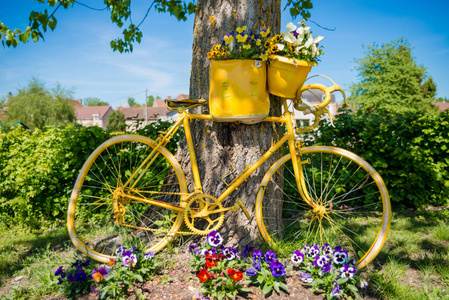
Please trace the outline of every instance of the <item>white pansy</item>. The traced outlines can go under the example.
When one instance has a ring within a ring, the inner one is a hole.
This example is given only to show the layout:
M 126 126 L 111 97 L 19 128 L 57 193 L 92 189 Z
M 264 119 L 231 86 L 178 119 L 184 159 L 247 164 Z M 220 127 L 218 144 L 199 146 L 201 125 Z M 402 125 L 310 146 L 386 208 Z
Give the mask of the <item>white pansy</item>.
M 297 27 L 291 22 L 289 22 L 286 26 L 287 31 L 290 32 L 296 30 Z
M 314 42 L 314 41 L 313 37 L 309 37 L 305 44 L 304 45 L 305 48 L 309 48 Z
M 315 38 L 314 39 L 314 43 L 316 44 L 320 42 L 322 40 L 323 40 L 324 37 L 323 36 L 319 36 Z
M 285 45 L 279 43 L 275 45 L 278 47 L 279 51 L 282 51 L 285 47 Z
M 292 44 L 296 42 L 298 40 L 289 32 L 287 32 L 283 34 L 284 36 L 283 35 L 284 41 L 285 41 Z

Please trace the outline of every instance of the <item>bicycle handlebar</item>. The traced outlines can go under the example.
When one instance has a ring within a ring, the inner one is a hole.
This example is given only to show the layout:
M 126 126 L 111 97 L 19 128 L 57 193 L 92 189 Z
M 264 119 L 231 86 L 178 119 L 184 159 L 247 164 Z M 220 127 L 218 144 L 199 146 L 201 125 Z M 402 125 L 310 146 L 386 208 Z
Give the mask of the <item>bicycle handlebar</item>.
M 331 79 L 326 76 L 322 75 L 315 75 L 318 76 L 324 77 L 330 80 L 333 84 L 332 86 L 328 87 L 322 84 L 314 83 L 305 85 L 298 90 L 296 94 L 296 98 L 294 101 L 294 105 L 295 109 L 299 110 L 304 112 L 304 115 L 320 111 L 326 108 L 329 103 L 331 99 L 331 94 L 336 91 L 340 91 L 343 95 L 345 104 L 347 104 L 345 94 L 342 88 Z M 301 97 L 302 93 L 307 90 L 312 91 L 310 90 L 317 89 L 323 91 L 325 97 L 323 101 L 317 105 L 310 107 L 304 107 L 298 105 L 302 103 Z

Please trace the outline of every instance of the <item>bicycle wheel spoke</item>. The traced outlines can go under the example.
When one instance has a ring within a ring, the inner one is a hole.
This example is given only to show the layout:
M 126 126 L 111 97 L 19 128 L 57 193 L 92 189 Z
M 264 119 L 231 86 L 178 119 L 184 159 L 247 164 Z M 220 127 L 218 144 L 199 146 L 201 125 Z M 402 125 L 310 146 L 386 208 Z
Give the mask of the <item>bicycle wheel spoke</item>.
M 77 247 L 91 257 L 100 261 L 107 262 L 109 258 L 115 257 L 115 251 L 122 246 L 128 247 L 141 245 L 149 251 L 159 251 L 171 240 L 181 225 L 183 217 L 176 211 L 128 198 L 128 196 L 138 197 L 144 199 L 152 199 L 172 205 L 177 206 L 181 205 L 181 197 L 186 194 L 187 187 L 182 174 L 182 178 L 173 164 L 178 164 L 172 155 L 163 146 L 153 151 L 157 143 L 147 138 L 129 135 L 116 137 L 106 142 L 93 153 L 81 171 L 77 181 L 78 189 L 72 195 L 70 205 L 74 208 L 73 227 L 68 230 L 75 232 L 76 239 L 71 238 Z M 125 182 L 134 176 L 129 186 L 124 187 Z M 152 152 L 153 156 L 146 160 Z
M 358 259 L 357 264 L 362 267 L 371 261 L 377 254 L 380 248 L 376 246 L 376 250 L 372 251 L 371 246 L 379 241 L 384 242 L 387 231 L 382 229 L 384 223 L 389 222 L 389 198 L 383 183 L 373 169 L 362 159 L 347 151 L 341 149 L 317 146 L 303 149 L 299 157 L 302 178 L 295 179 L 290 155 L 285 156 L 269 170 L 262 181 L 264 188 L 259 190 L 256 202 L 256 208 L 260 211 L 256 215 L 259 219 L 261 234 L 269 243 L 276 244 L 282 239 L 282 244 L 291 243 L 293 247 L 312 243 L 341 245 L 351 251 Z M 301 195 L 308 199 L 310 205 L 305 202 Z M 302 182 L 298 188 L 296 181 Z M 307 190 L 299 190 L 302 186 Z

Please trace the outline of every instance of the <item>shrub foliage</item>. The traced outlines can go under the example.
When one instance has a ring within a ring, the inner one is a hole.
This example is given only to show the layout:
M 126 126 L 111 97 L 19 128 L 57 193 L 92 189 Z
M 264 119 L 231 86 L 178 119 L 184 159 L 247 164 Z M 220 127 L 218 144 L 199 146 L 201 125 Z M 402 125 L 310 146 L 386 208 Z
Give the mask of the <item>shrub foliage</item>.
M 431 206 L 449 205 L 449 112 L 444 112 L 437 114 L 415 113 L 392 119 L 374 114 L 367 114 L 359 116 L 344 110 L 334 121 L 335 127 L 327 122 L 322 122 L 319 131 L 312 134 L 313 144 L 326 145 L 331 145 L 347 149 L 359 155 L 371 164 L 378 172 L 386 183 L 391 199 L 394 208 L 421 208 Z

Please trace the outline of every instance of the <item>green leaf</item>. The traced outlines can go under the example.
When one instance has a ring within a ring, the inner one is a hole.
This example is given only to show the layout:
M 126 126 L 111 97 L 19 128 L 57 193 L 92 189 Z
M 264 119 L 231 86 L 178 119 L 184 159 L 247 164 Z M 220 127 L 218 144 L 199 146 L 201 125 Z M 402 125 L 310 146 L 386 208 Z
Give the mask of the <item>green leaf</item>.
M 262 290 L 262 291 L 264 294 L 265 295 L 269 294 L 272 290 L 273 288 L 272 286 L 267 284 L 268 285 L 265 285 Z

